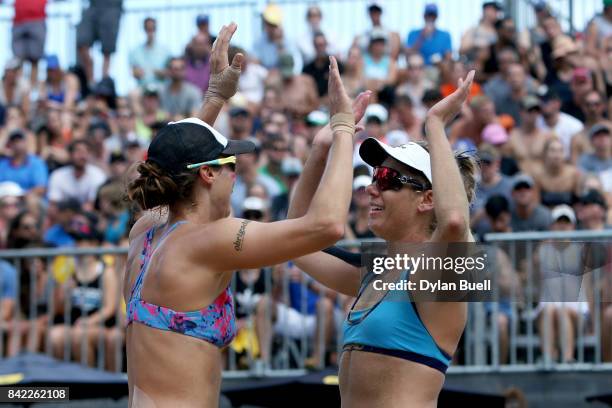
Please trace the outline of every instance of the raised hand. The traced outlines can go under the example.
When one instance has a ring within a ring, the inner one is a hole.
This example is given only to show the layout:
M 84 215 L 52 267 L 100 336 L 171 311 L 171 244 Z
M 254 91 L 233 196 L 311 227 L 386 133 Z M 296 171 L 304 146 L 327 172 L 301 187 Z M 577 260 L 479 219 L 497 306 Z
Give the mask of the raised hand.
M 237 29 L 237 25 L 233 22 L 228 25 L 222 27 L 213 45 L 210 59 L 211 69 L 209 84 L 209 96 L 213 97 L 215 96 L 227 100 L 233 96 L 236 92 L 241 71 L 241 66 L 245 58 L 243 54 L 237 52 L 229 66 L 228 53 L 229 45 L 232 37 Z
M 364 91 L 359 94 L 352 103 L 352 108 L 356 126 L 356 132 L 363 130 L 362 126 L 358 124 L 362 119 L 369 102 L 372 92 L 368 90 L 369 91 Z M 318 131 L 313 139 L 313 144 L 329 147 L 333 140 L 333 133 L 330 126 L 328 125 Z
M 353 112 L 355 119 L 356 124 L 360 122 L 364 115 L 367 107 L 369 103 L 370 98 L 372 94 L 372 91 L 368 90 L 359 93 L 353 102 L 352 107 Z
M 468 74 L 464 81 L 461 77 L 458 81 L 458 88 L 451 94 L 434 105 L 427 113 L 427 120 L 440 120 L 445 125 L 449 124 L 452 119 L 459 113 L 470 92 L 471 86 L 473 82 L 475 71 L 471 70 Z
M 328 90 L 330 109 L 330 116 L 332 117 L 337 113 L 345 113 L 352 114 L 353 112 L 351 101 L 346 92 L 342 83 L 336 59 L 332 56 L 330 56 Z

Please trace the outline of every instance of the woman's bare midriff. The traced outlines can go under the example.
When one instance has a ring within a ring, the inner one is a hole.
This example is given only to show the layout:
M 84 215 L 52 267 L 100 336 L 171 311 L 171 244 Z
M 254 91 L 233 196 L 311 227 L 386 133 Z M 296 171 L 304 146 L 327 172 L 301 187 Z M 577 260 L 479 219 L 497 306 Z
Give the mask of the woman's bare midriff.
M 217 407 L 221 382 L 222 361 L 220 349 L 205 341 L 177 333 L 150 328 L 135 322 L 128 326 L 127 334 L 128 373 L 130 392 L 130 408 L 193 407 Z M 137 365 L 130 364 L 131 361 L 138 361 Z
M 342 408 L 412 408 L 436 407 L 438 396 L 444 382 L 444 375 L 436 370 L 421 364 L 395 357 L 374 353 L 359 351 L 345 351 L 342 355 L 339 374 Z

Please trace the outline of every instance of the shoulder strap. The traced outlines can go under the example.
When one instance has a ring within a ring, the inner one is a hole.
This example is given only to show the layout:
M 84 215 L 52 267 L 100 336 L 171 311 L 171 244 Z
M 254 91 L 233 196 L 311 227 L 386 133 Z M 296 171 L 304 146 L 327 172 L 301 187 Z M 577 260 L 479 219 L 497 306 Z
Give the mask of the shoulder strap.
M 187 222 L 188 221 L 177 221 L 174 223 L 169 227 L 167 229 L 160 238 L 159 245 L 158 243 L 157 248 L 169 234 L 175 230 L 178 226 L 183 224 Z
M 154 253 L 163 243 L 168 236 L 180 225 L 186 223 L 186 221 L 177 221 L 167 228 L 160 238 L 155 248 L 152 248 L 153 239 L 155 234 L 156 228 L 154 227 L 147 232 L 147 236 L 145 242 L 145 247 L 143 250 L 143 260 L 140 272 L 136 282 L 132 291 L 132 296 L 136 295 L 140 299 L 143 284 L 150 261 Z
M 142 284 L 144 273 L 151 255 L 152 253 L 151 248 L 153 239 L 155 232 L 156 228 L 155 226 L 147 230 L 141 255 L 141 264 L 138 276 L 132 288 L 130 295 L 130 301 L 135 295 L 140 296 L 140 287 Z

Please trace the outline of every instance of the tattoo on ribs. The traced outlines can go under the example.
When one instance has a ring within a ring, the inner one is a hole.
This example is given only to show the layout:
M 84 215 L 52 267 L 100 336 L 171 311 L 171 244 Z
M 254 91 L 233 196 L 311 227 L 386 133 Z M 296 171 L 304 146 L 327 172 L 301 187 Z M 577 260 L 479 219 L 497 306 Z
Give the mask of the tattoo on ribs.
M 234 245 L 234 249 L 238 252 L 242 250 L 243 242 L 246 230 L 246 227 L 250 220 L 243 220 L 240 226 L 239 230 L 233 243 Z

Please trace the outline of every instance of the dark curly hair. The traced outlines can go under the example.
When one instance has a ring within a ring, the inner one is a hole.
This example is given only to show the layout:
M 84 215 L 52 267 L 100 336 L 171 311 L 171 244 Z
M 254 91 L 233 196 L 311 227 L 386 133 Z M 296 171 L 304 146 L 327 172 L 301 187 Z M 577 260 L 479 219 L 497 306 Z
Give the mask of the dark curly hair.
M 196 178 L 197 172 L 185 172 L 178 174 L 170 174 L 164 170 L 158 165 L 151 161 L 146 161 L 139 164 L 137 170 L 140 176 L 128 184 L 127 190 L 129 200 L 138 204 L 142 210 L 147 210 L 163 206 L 169 206 L 192 198 L 193 188 Z

